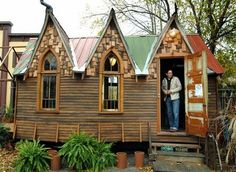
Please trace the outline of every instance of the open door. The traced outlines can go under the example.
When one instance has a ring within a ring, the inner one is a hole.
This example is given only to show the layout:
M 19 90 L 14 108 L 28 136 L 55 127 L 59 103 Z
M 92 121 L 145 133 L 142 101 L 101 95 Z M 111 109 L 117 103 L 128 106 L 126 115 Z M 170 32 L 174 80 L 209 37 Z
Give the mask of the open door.
M 207 59 L 206 52 L 201 52 L 203 53 L 196 53 L 185 57 L 185 90 L 186 118 L 186 133 L 190 135 L 200 136 L 201 137 L 205 137 L 208 130 L 208 117 L 207 104 L 208 94 L 207 90 L 208 86 L 207 79 Z

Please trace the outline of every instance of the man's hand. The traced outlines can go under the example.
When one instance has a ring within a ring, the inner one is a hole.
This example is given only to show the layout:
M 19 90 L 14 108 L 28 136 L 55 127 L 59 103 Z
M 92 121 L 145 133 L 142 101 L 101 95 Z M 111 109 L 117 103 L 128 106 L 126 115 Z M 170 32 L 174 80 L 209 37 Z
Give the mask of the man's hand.
M 168 95 L 172 93 L 171 92 L 170 90 L 167 90 L 167 93 Z
M 167 95 L 168 94 L 168 90 L 163 90 L 164 94 Z

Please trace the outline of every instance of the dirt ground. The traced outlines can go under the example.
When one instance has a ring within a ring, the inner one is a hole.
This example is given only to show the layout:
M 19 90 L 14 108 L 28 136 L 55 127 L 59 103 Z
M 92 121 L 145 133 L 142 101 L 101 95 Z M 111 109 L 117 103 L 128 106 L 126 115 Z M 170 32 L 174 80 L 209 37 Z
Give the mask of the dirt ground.
M 12 172 L 15 160 L 17 154 L 16 151 L 9 151 L 5 149 L 0 149 L 0 172 Z M 128 168 L 124 169 L 119 169 L 115 167 L 113 168 L 109 168 L 103 172 L 153 172 L 153 171 L 151 167 L 152 166 L 148 166 L 148 160 L 146 156 L 145 159 L 145 167 L 143 168 L 139 168 L 139 169 L 134 167 L 134 156 L 131 154 L 129 154 L 128 157 Z M 57 172 L 74 172 L 74 171 L 67 169 L 63 169 L 59 171 Z M 50 170 L 49 172 L 54 172 Z
M 13 170 L 13 164 L 15 160 L 17 153 L 16 155 L 16 151 L 9 151 L 5 149 L 0 149 L 0 172 L 12 172 Z

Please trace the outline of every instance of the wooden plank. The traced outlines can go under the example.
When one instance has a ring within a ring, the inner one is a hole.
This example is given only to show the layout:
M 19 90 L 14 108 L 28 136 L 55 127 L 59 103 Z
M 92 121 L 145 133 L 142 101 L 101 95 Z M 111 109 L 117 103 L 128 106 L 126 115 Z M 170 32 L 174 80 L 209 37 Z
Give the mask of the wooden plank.
M 200 149 L 201 148 L 200 145 L 192 144 L 187 144 L 173 143 L 153 143 L 150 145 L 158 147 L 166 146 L 175 147 L 180 147 L 189 148 L 192 149 L 190 148 L 195 149 Z
M 124 127 L 124 123 L 120 124 L 122 125 L 122 142 L 125 142 L 125 138 Z
M 59 123 L 57 123 L 56 126 L 56 137 L 55 141 L 57 144 L 58 140 L 59 130 Z
M 100 123 L 96 124 L 98 125 L 98 140 L 100 143 L 101 137 L 101 127 Z
M 77 129 L 77 134 L 80 134 L 80 124 L 78 122 Z
M 139 130 L 140 142 L 142 142 L 142 124 L 140 122 L 139 126 Z
M 14 140 L 16 137 L 17 128 L 17 124 L 15 122 L 14 124 L 13 137 Z
M 37 123 L 35 123 L 33 135 L 33 139 L 32 137 L 33 140 L 36 139 L 37 127 Z

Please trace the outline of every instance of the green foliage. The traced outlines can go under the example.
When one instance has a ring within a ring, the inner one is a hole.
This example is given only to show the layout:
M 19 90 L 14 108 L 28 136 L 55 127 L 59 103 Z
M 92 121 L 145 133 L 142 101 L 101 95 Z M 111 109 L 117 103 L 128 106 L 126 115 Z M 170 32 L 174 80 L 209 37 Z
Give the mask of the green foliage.
M 69 139 L 61 148 L 59 152 L 60 155 L 65 157 L 66 160 L 70 168 L 71 167 L 75 167 L 77 171 L 86 170 L 94 172 L 99 172 L 110 166 L 113 166 L 115 162 L 115 156 L 110 150 L 112 145 L 111 144 L 107 144 L 103 142 L 99 142 L 94 138 L 88 135 L 84 134 L 72 134 Z
M 0 149 L 2 146 L 3 148 L 5 144 L 6 144 L 10 137 L 9 132 L 9 128 L 7 128 L 2 124 L 0 122 Z
M 234 58 L 236 54 L 236 51 L 232 49 L 227 49 L 229 50 L 224 49 L 226 50 L 220 50 L 217 52 L 217 56 L 219 61 L 224 68 L 224 73 L 220 79 L 219 78 L 220 87 L 223 88 L 228 88 L 226 87 L 232 88 L 236 88 L 236 59 Z
M 7 106 L 9 107 L 5 107 L 5 111 L 4 118 L 9 121 L 12 122 L 14 117 L 13 109 L 12 106 Z
M 35 140 L 31 141 L 25 140 L 26 141 L 21 141 L 16 144 L 16 149 L 18 152 L 18 153 L 15 166 L 15 171 L 18 172 L 48 172 L 49 168 L 48 161 L 50 158 L 47 151 L 47 148 L 46 148 L 37 141 Z
M 11 105 L 7 107 L 5 106 L 2 107 L 0 113 L 1 118 L 2 116 L 2 121 L 5 122 L 12 122 L 14 118 L 14 115 L 12 106 Z

